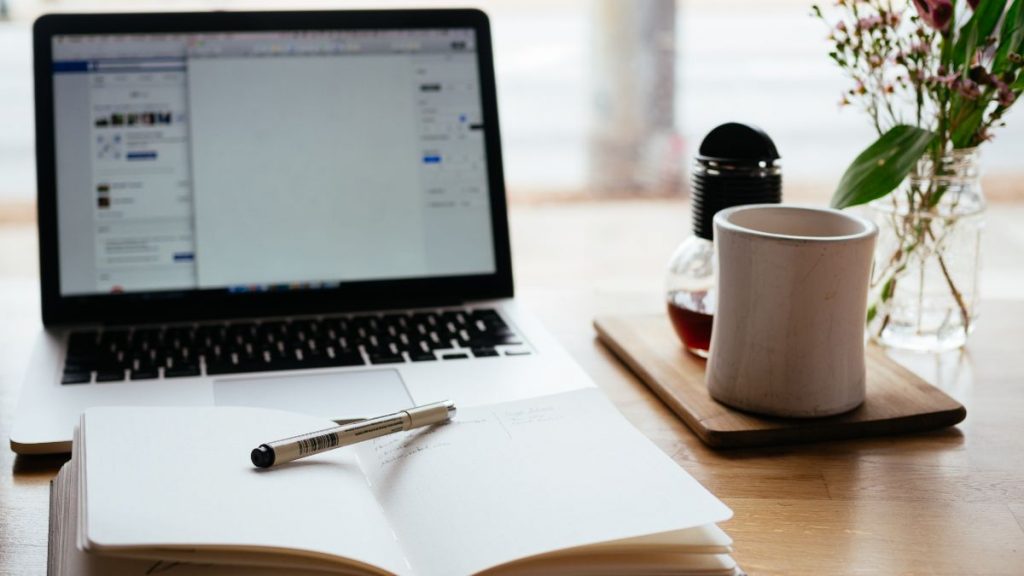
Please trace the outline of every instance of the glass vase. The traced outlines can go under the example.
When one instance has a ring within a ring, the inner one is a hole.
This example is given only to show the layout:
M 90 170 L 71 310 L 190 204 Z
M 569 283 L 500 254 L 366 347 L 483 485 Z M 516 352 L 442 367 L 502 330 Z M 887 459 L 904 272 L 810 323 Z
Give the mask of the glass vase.
M 928 352 L 935 352 L 959 348 L 965 344 L 977 321 L 977 309 L 981 235 L 984 225 L 985 203 L 981 188 L 978 149 L 954 150 L 941 158 L 923 157 L 902 185 L 890 195 L 869 203 L 871 214 L 879 229 L 879 233 L 872 275 L 867 324 L 870 337 L 882 346 Z

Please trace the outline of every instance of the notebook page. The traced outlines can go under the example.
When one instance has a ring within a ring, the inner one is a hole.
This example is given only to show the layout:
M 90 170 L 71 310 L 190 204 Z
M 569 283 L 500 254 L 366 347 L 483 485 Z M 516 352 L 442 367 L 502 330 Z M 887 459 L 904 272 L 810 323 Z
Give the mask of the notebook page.
M 599 553 L 618 552 L 641 552 L 647 550 L 655 550 L 662 551 L 673 549 L 681 553 L 695 553 L 728 554 L 732 552 L 732 540 L 727 534 L 714 524 L 710 524 L 693 528 L 650 535 L 598 544 L 588 549 Z
M 89 552 L 168 547 L 234 549 L 292 549 L 314 554 L 345 557 L 394 572 L 409 571 L 394 534 L 368 487 L 352 450 L 335 450 L 278 468 L 263 470 L 253 468 L 248 453 L 261 443 L 331 426 L 329 421 L 293 413 L 247 408 L 109 408 L 90 409 L 83 417 L 85 501 L 84 538 Z
M 76 546 L 78 513 L 77 484 L 71 461 L 61 469 L 52 486 L 53 496 L 51 507 L 50 555 L 48 561 L 48 572 L 54 576 L 152 576 L 156 574 L 166 574 L 176 576 L 281 576 L 286 573 L 290 576 L 325 576 L 324 571 L 265 568 L 249 566 L 229 566 L 206 564 L 190 564 L 164 561 L 114 557 L 85 553 Z
M 727 519 L 732 512 L 629 424 L 598 390 L 590 389 L 502 404 L 460 409 L 454 422 L 382 438 L 358 446 L 357 451 L 373 490 L 391 522 L 416 573 L 421 576 L 470 573 L 529 556 L 606 541 L 702 526 Z

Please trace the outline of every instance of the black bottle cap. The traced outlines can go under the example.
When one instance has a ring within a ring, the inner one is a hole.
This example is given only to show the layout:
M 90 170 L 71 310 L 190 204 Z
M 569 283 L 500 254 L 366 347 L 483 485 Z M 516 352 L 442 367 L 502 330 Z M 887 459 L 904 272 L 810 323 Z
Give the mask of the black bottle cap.
M 705 136 L 699 149 L 700 157 L 708 159 L 720 159 L 734 162 L 746 160 L 753 163 L 778 160 L 780 156 L 772 140 L 764 131 L 757 127 L 738 123 L 726 123 L 715 128 Z
M 781 199 L 781 174 L 778 162 L 780 156 L 771 138 L 759 128 L 738 123 L 726 123 L 715 128 L 702 140 L 692 177 L 692 204 L 694 233 L 701 238 L 713 241 L 713 218 L 718 211 L 734 206 L 761 203 L 779 203 Z

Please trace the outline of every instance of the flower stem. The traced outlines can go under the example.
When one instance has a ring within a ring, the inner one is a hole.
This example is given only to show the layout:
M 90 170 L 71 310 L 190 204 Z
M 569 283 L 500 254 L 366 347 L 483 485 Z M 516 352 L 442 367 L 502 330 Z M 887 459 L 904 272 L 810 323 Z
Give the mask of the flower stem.
M 958 306 L 963 324 L 965 334 L 969 331 L 970 325 L 970 315 L 965 302 L 961 293 L 958 289 L 946 264 L 944 257 L 939 249 L 938 243 L 929 225 L 926 230 L 928 234 L 936 244 L 936 253 L 938 262 L 941 270 L 952 295 Z
M 942 250 L 946 234 L 938 237 L 932 228 L 931 215 L 915 214 L 911 212 L 901 219 L 894 218 L 892 225 L 900 240 L 897 248 L 888 259 L 885 267 L 878 275 L 874 286 L 881 286 L 877 302 L 872 307 L 877 315 L 879 304 L 885 304 L 895 297 L 898 279 L 908 268 L 910 260 L 927 240 L 934 248 L 936 259 L 950 293 L 956 303 L 965 333 L 971 328 L 971 316 L 966 300 L 957 286 Z M 888 306 L 883 306 L 884 315 L 876 334 L 879 338 L 892 320 L 891 312 Z M 920 330 L 921 315 L 923 311 L 923 301 L 918 301 L 918 330 Z M 934 180 L 929 186 L 927 194 L 935 194 Z M 920 271 L 923 280 L 925 265 L 922 261 Z M 918 298 L 923 298 L 923 288 L 919 288 Z M 956 225 L 955 221 L 950 225 Z

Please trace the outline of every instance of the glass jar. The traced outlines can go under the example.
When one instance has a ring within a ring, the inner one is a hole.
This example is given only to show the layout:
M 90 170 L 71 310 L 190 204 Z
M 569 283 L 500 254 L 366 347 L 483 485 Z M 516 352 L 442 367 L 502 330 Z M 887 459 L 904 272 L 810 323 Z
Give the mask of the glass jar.
M 963 347 L 978 318 L 977 307 L 981 236 L 984 225 L 985 202 L 981 188 L 978 150 L 973 148 L 954 151 L 936 160 L 930 157 L 921 159 L 905 182 L 892 194 L 869 204 L 871 215 L 879 229 L 871 283 L 867 323 L 869 335 L 876 342 L 887 347 L 932 352 Z

